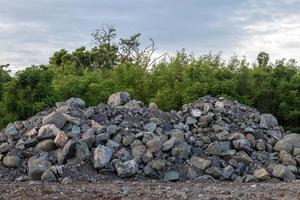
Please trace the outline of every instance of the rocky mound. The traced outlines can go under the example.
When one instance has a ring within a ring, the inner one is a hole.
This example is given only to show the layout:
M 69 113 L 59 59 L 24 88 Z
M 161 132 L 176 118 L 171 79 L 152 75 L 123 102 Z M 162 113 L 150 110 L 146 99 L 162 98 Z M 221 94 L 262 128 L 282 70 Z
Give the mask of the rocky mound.
M 104 178 L 152 178 L 170 181 L 193 179 L 200 180 L 216 179 L 243 182 L 277 179 L 288 181 L 299 178 L 300 168 L 300 135 L 294 134 L 285 134 L 283 128 L 279 126 L 275 117 L 270 114 L 260 114 L 257 110 L 234 101 L 206 96 L 191 104 L 184 105 L 181 111 L 162 112 L 153 102 L 147 107 L 138 101 L 132 100 L 127 92 L 120 92 L 110 96 L 107 105 L 102 104 L 95 107 L 86 108 L 85 102 L 78 98 L 72 98 L 63 103 L 57 103 L 55 108 L 42 112 L 27 120 L 8 124 L 7 128 L 0 133 L 0 181 L 14 180 L 19 181 L 34 180 L 70 182 L 72 180 L 79 180 L 100 181 Z

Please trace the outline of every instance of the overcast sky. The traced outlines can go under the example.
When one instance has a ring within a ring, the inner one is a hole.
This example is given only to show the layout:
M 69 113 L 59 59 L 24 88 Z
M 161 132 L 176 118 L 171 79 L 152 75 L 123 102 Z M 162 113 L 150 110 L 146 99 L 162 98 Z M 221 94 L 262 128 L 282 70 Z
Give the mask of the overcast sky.
M 91 47 L 92 43 L 90 34 L 95 29 L 105 24 L 113 25 L 117 30 L 120 37 L 125 37 L 140 32 L 145 40 L 150 37 L 154 39 L 159 49 L 158 53 L 167 52 L 172 54 L 178 50 L 184 48 L 195 55 L 201 55 L 210 52 L 217 53 L 222 50 L 225 59 L 229 57 L 235 53 L 239 55 L 246 55 L 252 62 L 259 51 L 266 51 L 270 53 L 273 60 L 281 57 L 300 59 L 300 0 L 0 0 L 0 64 L 10 63 L 14 71 L 30 65 L 47 63 L 50 56 L 56 51 L 63 48 L 70 50 L 83 46 Z

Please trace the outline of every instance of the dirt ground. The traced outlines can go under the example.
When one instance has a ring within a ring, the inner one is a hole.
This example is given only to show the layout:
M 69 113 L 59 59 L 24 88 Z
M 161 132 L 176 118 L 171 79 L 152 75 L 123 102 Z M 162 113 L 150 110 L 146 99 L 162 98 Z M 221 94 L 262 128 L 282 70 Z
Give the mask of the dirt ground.
M 300 181 L 296 181 L 289 183 L 247 183 L 211 182 L 182 182 L 170 183 L 155 181 L 116 181 L 97 183 L 75 183 L 68 185 L 63 185 L 59 183 L 44 183 L 36 181 L 28 182 L 0 183 L 0 199 L 36 199 L 50 199 L 78 199 L 99 200 L 97 199 L 112 200 L 127 199 L 132 200 L 136 199 L 140 200 L 149 199 L 153 200 L 160 199 L 207 199 L 211 200 L 226 199 L 267 199 L 286 199 L 291 200 L 296 199 L 300 199 Z

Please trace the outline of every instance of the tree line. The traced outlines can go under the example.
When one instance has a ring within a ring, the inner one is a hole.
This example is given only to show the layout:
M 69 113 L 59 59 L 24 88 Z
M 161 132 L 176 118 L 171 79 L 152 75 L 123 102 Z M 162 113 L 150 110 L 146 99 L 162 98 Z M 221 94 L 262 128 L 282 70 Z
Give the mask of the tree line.
M 142 45 L 140 41 L 141 34 L 136 34 L 126 38 L 117 38 L 116 30 L 109 26 L 96 30 L 92 35 L 95 45 L 91 50 L 81 47 L 70 52 L 64 49 L 55 52 L 50 58 L 48 64 L 36 66 L 31 66 L 11 76 L 7 65 L 0 65 L 0 128 L 4 128 L 7 123 L 27 118 L 46 108 L 53 106 L 55 102 L 63 101 L 71 97 L 79 97 L 86 101 L 88 105 L 92 106 L 106 101 L 109 95 L 117 91 L 128 91 L 132 97 L 145 103 L 154 102 L 163 110 L 179 109 L 183 104 L 193 101 L 204 95 L 221 96 L 236 100 L 242 103 L 255 107 L 260 111 L 274 114 L 285 127 L 293 131 L 300 131 L 300 69 L 295 60 L 280 59 L 271 64 L 268 53 L 260 52 L 255 63 L 250 63 L 243 57 L 234 56 L 228 61 L 224 61 L 220 54 L 210 54 L 197 57 L 187 54 L 184 50 L 178 51 L 176 55 L 171 57 L 163 55 L 155 59 L 152 55 L 156 49 L 152 38 L 149 45 Z

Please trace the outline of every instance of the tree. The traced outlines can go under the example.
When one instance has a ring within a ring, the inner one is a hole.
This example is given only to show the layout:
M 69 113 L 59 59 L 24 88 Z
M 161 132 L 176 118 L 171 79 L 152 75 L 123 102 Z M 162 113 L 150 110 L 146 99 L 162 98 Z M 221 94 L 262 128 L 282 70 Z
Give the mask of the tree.
M 0 65 L 0 101 L 2 98 L 3 94 L 4 84 L 10 81 L 11 79 L 10 74 L 9 76 L 10 70 L 5 69 L 9 67 L 9 64 L 5 64 L 7 65 Z

